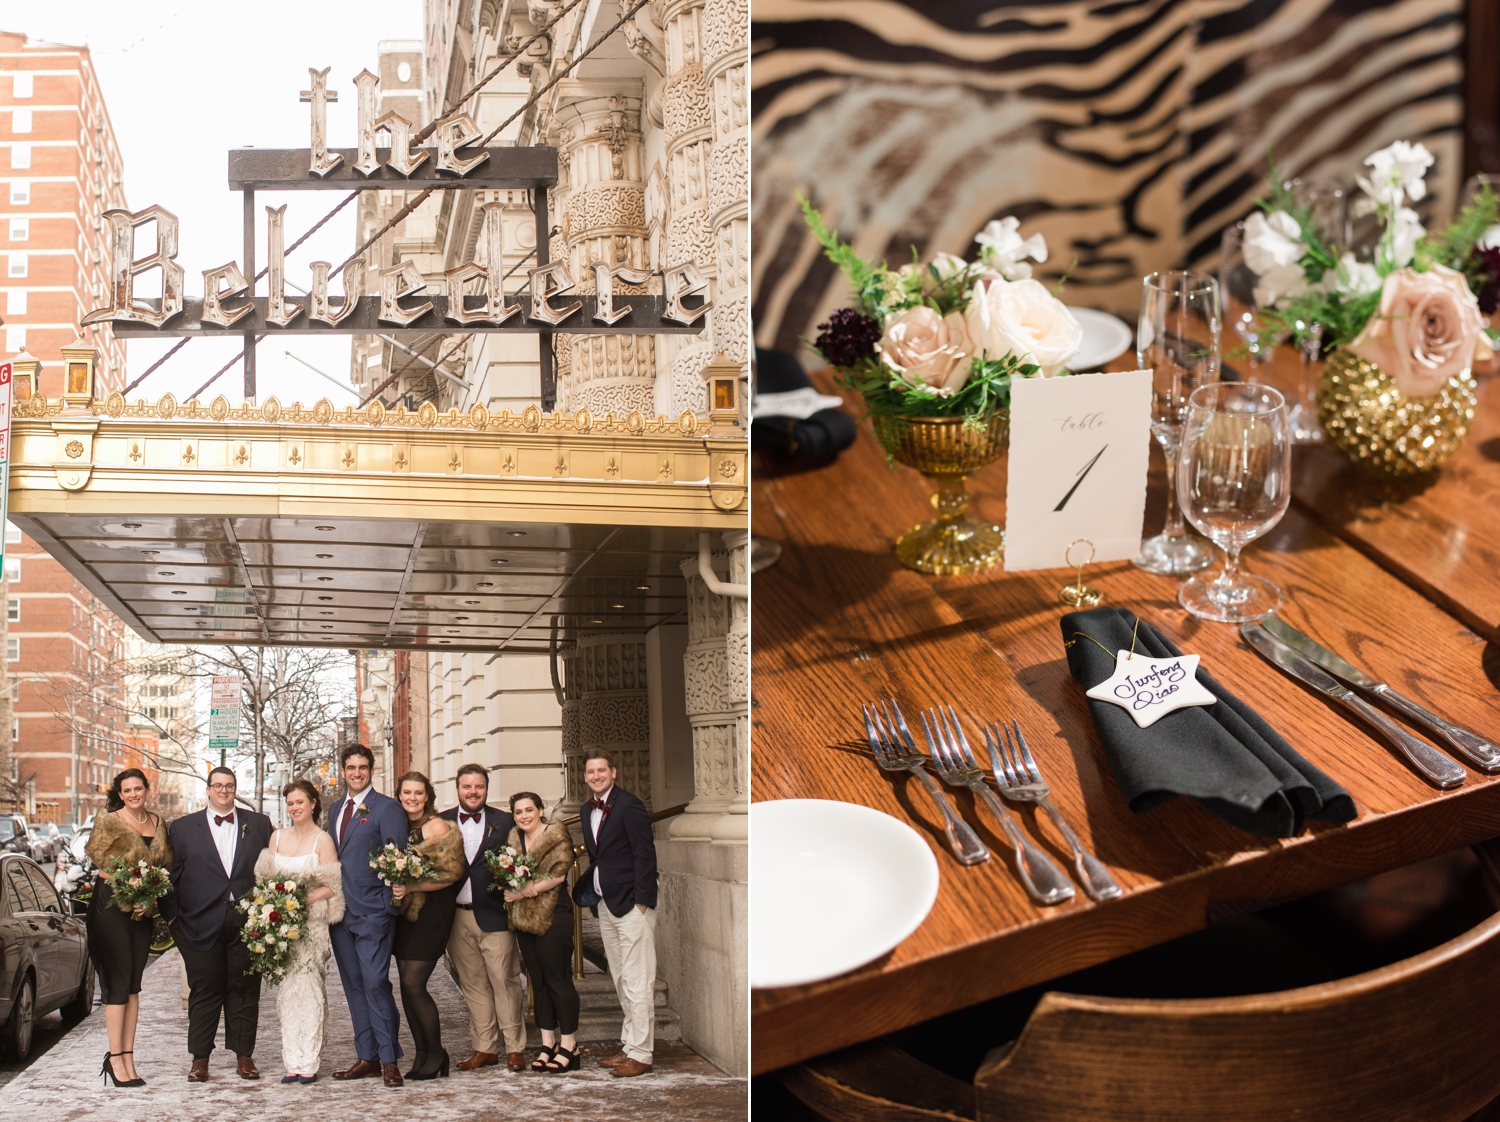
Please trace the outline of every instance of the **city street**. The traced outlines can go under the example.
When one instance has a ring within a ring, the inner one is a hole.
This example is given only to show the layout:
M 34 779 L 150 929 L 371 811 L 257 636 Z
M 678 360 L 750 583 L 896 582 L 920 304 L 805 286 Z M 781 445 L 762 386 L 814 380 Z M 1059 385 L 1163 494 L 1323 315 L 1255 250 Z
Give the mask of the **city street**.
M 39 1027 L 38 1038 L 48 1046 L 24 1070 L 4 1072 L 3 1115 L 33 1122 L 150 1122 L 232 1118 L 245 1122 L 276 1121 L 355 1110 L 365 1114 L 384 1110 L 406 1118 L 522 1121 L 530 1119 L 660 1117 L 709 1121 L 744 1118 L 747 1081 L 726 1076 L 681 1043 L 660 1045 L 652 1074 L 627 1080 L 611 1078 L 596 1062 L 613 1047 L 586 1045 L 583 1070 L 564 1076 L 512 1074 L 502 1066 L 388 1090 L 377 1079 L 340 1084 L 330 1074 L 353 1060 L 352 1034 L 336 969 L 329 964 L 329 1029 L 318 1083 L 308 1086 L 283 1086 L 275 989 L 263 991 L 256 1058 L 263 1079 L 249 1083 L 233 1076 L 233 1057 L 215 1050 L 209 1084 L 188 1084 L 187 1019 L 181 1003 L 179 955 L 172 950 L 147 967 L 136 1051 L 137 1068 L 148 1084 L 144 1089 L 101 1088 L 100 1061 L 108 1047 L 101 1007 L 66 1034 L 54 1013 Z M 457 987 L 440 967 L 429 986 L 442 1012 L 444 1043 L 456 1061 L 468 1055 L 467 1016 Z M 410 1040 L 403 1026 L 403 1046 L 410 1052 Z

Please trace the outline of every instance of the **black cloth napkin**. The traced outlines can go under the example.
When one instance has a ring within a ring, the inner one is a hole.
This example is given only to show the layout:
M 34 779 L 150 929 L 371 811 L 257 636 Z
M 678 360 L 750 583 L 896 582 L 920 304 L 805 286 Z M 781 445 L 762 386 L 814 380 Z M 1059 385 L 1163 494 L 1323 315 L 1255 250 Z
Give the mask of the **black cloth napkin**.
M 1297 753 L 1263 718 L 1209 675 L 1200 663 L 1196 676 L 1199 683 L 1220 700 L 1215 705 L 1180 708 L 1142 729 L 1122 706 L 1088 698 L 1093 722 L 1118 784 L 1131 809 L 1140 814 L 1182 795 L 1190 796 L 1220 818 L 1247 832 L 1268 837 L 1290 837 L 1300 832 L 1304 819 L 1346 823 L 1358 814 L 1351 796 L 1340 786 Z M 1103 607 L 1062 616 L 1061 627 L 1070 673 L 1087 690 L 1113 675 L 1116 651 L 1130 650 L 1137 617 L 1123 609 Z M 1135 652 L 1154 658 L 1178 657 L 1184 653 L 1153 626 L 1142 619 L 1135 640 Z

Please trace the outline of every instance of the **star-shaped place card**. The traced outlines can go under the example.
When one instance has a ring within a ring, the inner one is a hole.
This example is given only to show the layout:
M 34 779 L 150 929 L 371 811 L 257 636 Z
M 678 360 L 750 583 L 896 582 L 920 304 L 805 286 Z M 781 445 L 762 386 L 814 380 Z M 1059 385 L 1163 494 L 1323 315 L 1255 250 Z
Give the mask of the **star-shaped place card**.
M 1085 692 L 1088 697 L 1116 704 L 1127 710 L 1141 729 L 1149 726 L 1176 709 L 1192 706 L 1211 706 L 1219 700 L 1195 680 L 1200 655 L 1188 655 L 1164 659 L 1155 659 L 1121 650 L 1117 654 L 1116 667 L 1111 677 Z

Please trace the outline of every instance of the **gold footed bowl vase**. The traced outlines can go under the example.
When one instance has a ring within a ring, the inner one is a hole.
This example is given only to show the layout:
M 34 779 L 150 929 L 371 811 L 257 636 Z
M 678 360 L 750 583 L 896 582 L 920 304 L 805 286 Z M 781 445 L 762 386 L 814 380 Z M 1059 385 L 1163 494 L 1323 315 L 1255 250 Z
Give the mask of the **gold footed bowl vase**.
M 930 575 L 963 575 L 987 570 L 1002 561 L 1004 536 L 1002 528 L 963 516 L 970 500 L 964 485 L 967 477 L 1006 453 L 1009 440 L 1009 410 L 999 410 L 984 427 L 967 427 L 962 417 L 875 419 L 876 436 L 897 462 L 916 469 L 931 480 L 935 488 L 931 501 L 939 516 L 899 535 L 894 546 L 899 561 L 906 567 Z
M 1435 471 L 1458 450 L 1468 433 L 1475 412 L 1476 384 L 1468 368 L 1451 378 L 1437 393 L 1420 399 L 1402 395 L 1385 369 L 1339 348 L 1328 358 L 1318 387 L 1317 404 L 1326 438 L 1349 462 L 1369 474 L 1393 480 Z

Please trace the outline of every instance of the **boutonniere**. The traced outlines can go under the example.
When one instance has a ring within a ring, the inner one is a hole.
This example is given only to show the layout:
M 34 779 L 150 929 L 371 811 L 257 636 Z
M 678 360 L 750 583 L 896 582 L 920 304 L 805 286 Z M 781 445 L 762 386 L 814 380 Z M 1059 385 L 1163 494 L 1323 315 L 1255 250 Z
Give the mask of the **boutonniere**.
M 248 823 L 242 823 L 240 829 L 240 835 L 242 840 L 247 834 L 248 832 Z

